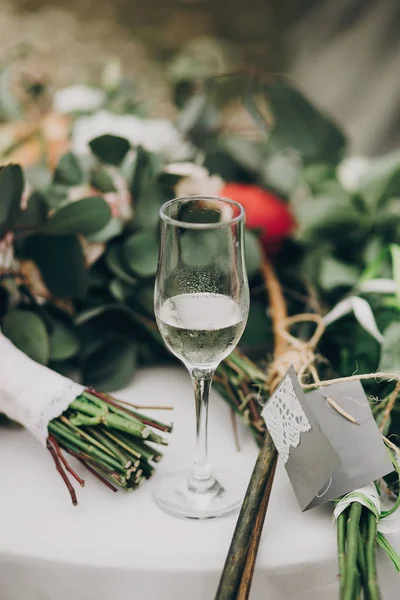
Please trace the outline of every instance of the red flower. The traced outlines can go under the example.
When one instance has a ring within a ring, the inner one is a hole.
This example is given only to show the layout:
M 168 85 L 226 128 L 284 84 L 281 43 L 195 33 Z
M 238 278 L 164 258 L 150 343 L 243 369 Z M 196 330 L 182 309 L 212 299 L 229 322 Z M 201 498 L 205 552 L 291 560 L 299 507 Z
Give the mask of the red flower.
M 261 239 L 266 250 L 270 253 L 276 252 L 280 247 L 283 238 L 287 237 L 294 228 L 295 224 L 294 218 L 287 204 L 275 194 L 271 192 L 254 185 L 235 183 L 226 183 L 220 191 L 221 196 L 237 201 L 244 207 L 246 214 L 246 224 L 249 229 L 257 229 L 262 232 Z

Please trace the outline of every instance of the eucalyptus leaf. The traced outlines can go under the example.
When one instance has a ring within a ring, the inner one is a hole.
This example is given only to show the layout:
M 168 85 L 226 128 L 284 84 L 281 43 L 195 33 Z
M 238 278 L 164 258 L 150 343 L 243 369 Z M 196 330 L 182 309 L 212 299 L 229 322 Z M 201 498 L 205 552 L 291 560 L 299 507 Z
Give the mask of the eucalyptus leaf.
M 282 148 L 291 148 L 299 152 L 307 162 L 316 161 L 322 161 L 333 164 L 338 163 L 344 153 L 346 139 L 339 127 L 334 124 L 332 120 L 319 111 L 296 89 L 287 81 L 280 79 L 274 79 L 265 85 L 264 92 L 274 117 L 274 125 L 270 137 L 271 141 Z
M 381 371 L 400 373 L 400 322 L 394 322 L 385 329 L 384 334 L 382 347 L 381 351 L 380 368 Z
M 132 286 L 125 283 L 119 279 L 115 277 L 109 284 L 109 289 L 114 298 L 120 302 L 124 302 L 128 297 L 132 295 Z
M 112 177 L 106 168 L 99 168 L 94 170 L 91 174 L 91 178 L 90 179 L 91 185 L 99 190 L 103 193 L 115 192 L 116 190 Z
M 127 139 L 117 136 L 106 134 L 92 140 L 89 145 L 93 153 L 103 162 L 117 166 L 121 164 L 131 147 L 129 142 Z
M 118 313 L 124 313 L 130 319 L 134 319 L 134 315 L 131 309 L 127 306 L 122 304 L 112 303 L 108 303 L 85 310 L 78 314 L 75 319 L 75 325 L 81 326 L 87 323 L 92 320 L 104 315 L 107 313 L 117 312 Z
M 48 209 L 45 198 L 40 192 L 33 192 L 28 199 L 27 207 L 19 213 L 18 226 L 21 228 L 37 228 L 41 226 L 45 223 L 48 213 Z
M 105 261 L 107 266 L 109 270 L 123 282 L 127 284 L 133 285 L 137 283 L 137 279 L 130 273 L 126 267 L 122 257 L 122 247 L 120 243 L 116 243 L 111 245 L 107 250 L 105 257 Z
M 111 218 L 111 209 L 103 197 L 88 197 L 65 205 L 58 209 L 46 223 L 42 229 L 43 232 L 51 235 L 84 234 L 92 234 L 101 230 L 107 225 Z
M 55 172 L 54 181 L 58 183 L 64 184 L 70 186 L 80 185 L 83 181 L 84 175 L 79 161 L 76 155 L 75 156 L 72 152 L 68 152 L 61 157 L 59 161 Z
M 50 321 L 52 326 L 52 330 L 50 336 L 50 355 L 49 357 L 51 361 L 58 361 L 70 359 L 78 353 L 80 348 L 79 338 L 72 328 L 63 323 L 62 321 L 51 318 Z
M 122 220 L 118 218 L 111 218 L 104 228 L 99 230 L 94 233 L 89 234 L 85 234 L 86 239 L 91 242 L 95 242 L 106 243 L 118 236 L 123 232 L 124 224 Z
M 159 219 L 159 212 L 162 202 L 160 185 L 158 181 L 158 160 L 156 156 L 151 153 L 145 151 L 142 147 L 138 146 L 134 173 L 131 188 L 131 194 L 133 199 L 135 210 L 134 223 L 137 228 L 143 230 L 156 230 Z
M 99 351 L 89 357 L 85 362 L 83 368 L 83 379 L 85 384 L 107 392 L 115 391 L 123 388 L 130 382 L 136 368 L 137 360 L 137 347 L 133 341 L 122 338 L 117 338 L 108 341 Z
M 53 183 L 43 192 L 49 209 L 57 209 L 68 201 L 68 197 L 70 190 L 70 186 L 63 184 L 57 183 Z
M 41 364 L 46 365 L 49 359 L 49 339 L 45 324 L 38 314 L 31 311 L 15 309 L 7 313 L 3 320 L 2 327 L 2 331 L 13 343 L 18 348 L 35 361 Z
M 0 239 L 4 236 L 7 231 L 13 228 L 19 218 L 20 212 L 20 206 L 24 183 L 23 174 L 20 166 L 11 164 L 1 168 L 0 173 Z
M 122 249 L 122 257 L 127 267 L 134 273 L 139 276 L 144 278 L 154 276 L 157 270 L 158 254 L 158 243 L 154 235 L 148 232 L 139 232 L 132 235 L 125 240 Z
M 82 248 L 76 236 L 58 236 L 36 235 L 28 238 L 24 246 L 24 251 L 25 257 L 33 260 L 37 265 L 48 288 L 55 296 L 67 298 L 82 298 L 86 295 L 88 284 L 88 273 L 86 269 Z

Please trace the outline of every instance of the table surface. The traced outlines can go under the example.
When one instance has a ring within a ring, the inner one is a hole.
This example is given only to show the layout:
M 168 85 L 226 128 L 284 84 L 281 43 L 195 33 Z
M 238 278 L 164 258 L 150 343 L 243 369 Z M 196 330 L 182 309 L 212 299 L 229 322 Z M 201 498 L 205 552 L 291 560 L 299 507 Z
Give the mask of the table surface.
M 121 600 L 125 598 L 162 598 L 179 600 L 204 600 L 213 598 L 236 522 L 236 515 L 208 522 L 195 522 L 176 519 L 161 512 L 153 502 L 152 493 L 158 475 L 189 464 L 194 442 L 194 404 L 188 375 L 180 368 L 141 369 L 131 385 L 118 394 L 122 398 L 138 404 L 161 404 L 174 406 L 174 412 L 162 411 L 161 419 L 174 421 L 175 426 L 170 443 L 153 479 L 131 494 L 111 492 L 85 470 L 86 487 L 77 489 L 79 506 L 73 507 L 49 455 L 25 430 L 2 429 L 0 433 L 0 460 L 1 472 L 0 495 L 0 600 Z M 332 505 L 327 505 L 302 514 L 299 508 L 282 465 L 278 465 L 269 508 L 259 551 L 251 598 L 275 600 L 336 600 L 338 594 L 335 528 L 331 521 Z M 245 488 L 257 455 L 257 449 L 246 427 L 239 426 L 241 452 L 236 451 L 228 406 L 215 394 L 211 394 L 209 448 L 212 463 L 237 473 Z M 385 600 L 394 600 L 398 578 L 384 554 L 378 556 Z M 400 549 L 399 541 L 395 536 L 391 540 Z

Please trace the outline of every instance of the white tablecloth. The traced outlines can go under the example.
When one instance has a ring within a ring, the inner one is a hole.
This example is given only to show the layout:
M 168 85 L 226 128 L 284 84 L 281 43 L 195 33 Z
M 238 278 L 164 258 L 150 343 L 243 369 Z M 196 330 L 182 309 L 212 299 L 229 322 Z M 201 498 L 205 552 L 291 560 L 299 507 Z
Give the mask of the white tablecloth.
M 0 429 L 0 600 L 126 600 L 130 599 L 211 600 L 214 596 L 236 521 L 236 516 L 208 522 L 181 521 L 162 513 L 154 504 L 151 494 L 158 474 L 133 494 L 113 493 L 85 471 L 86 487 L 78 490 L 79 507 L 72 507 L 66 490 L 54 468 L 51 458 L 26 431 Z M 261 542 L 251 596 L 252 600 L 338 600 L 335 529 L 331 521 L 331 507 L 327 506 L 302 514 L 297 504 L 284 469 L 278 466 L 268 513 Z M 175 413 L 163 412 L 162 417 L 168 420 L 173 415 L 175 429 L 164 459 L 157 468 L 157 474 L 188 464 L 193 446 L 194 426 L 194 406 L 189 378 L 184 370 L 176 369 L 143 369 L 119 396 L 139 404 L 153 403 L 173 405 Z M 237 453 L 234 445 L 228 406 L 215 395 L 211 398 L 210 421 L 210 453 L 212 462 L 235 471 L 246 485 L 258 451 L 247 430 L 240 428 L 242 451 Z M 379 560 L 385 600 L 395 600 L 398 596 L 399 578 L 382 552 Z M 400 549 L 400 535 L 391 539 Z

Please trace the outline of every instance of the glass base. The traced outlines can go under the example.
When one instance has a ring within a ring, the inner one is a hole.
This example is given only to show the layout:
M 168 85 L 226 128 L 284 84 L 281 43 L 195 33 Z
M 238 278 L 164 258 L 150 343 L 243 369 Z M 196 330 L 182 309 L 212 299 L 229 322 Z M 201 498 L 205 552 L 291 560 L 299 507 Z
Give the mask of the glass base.
M 245 492 L 242 478 L 215 468 L 212 476 L 209 480 L 195 483 L 200 483 L 200 491 L 195 491 L 191 483 L 191 475 L 189 470 L 174 472 L 166 475 L 159 480 L 154 492 L 154 498 L 158 506 L 165 512 L 178 518 L 197 520 L 211 519 L 226 516 L 235 512 L 240 508 Z

